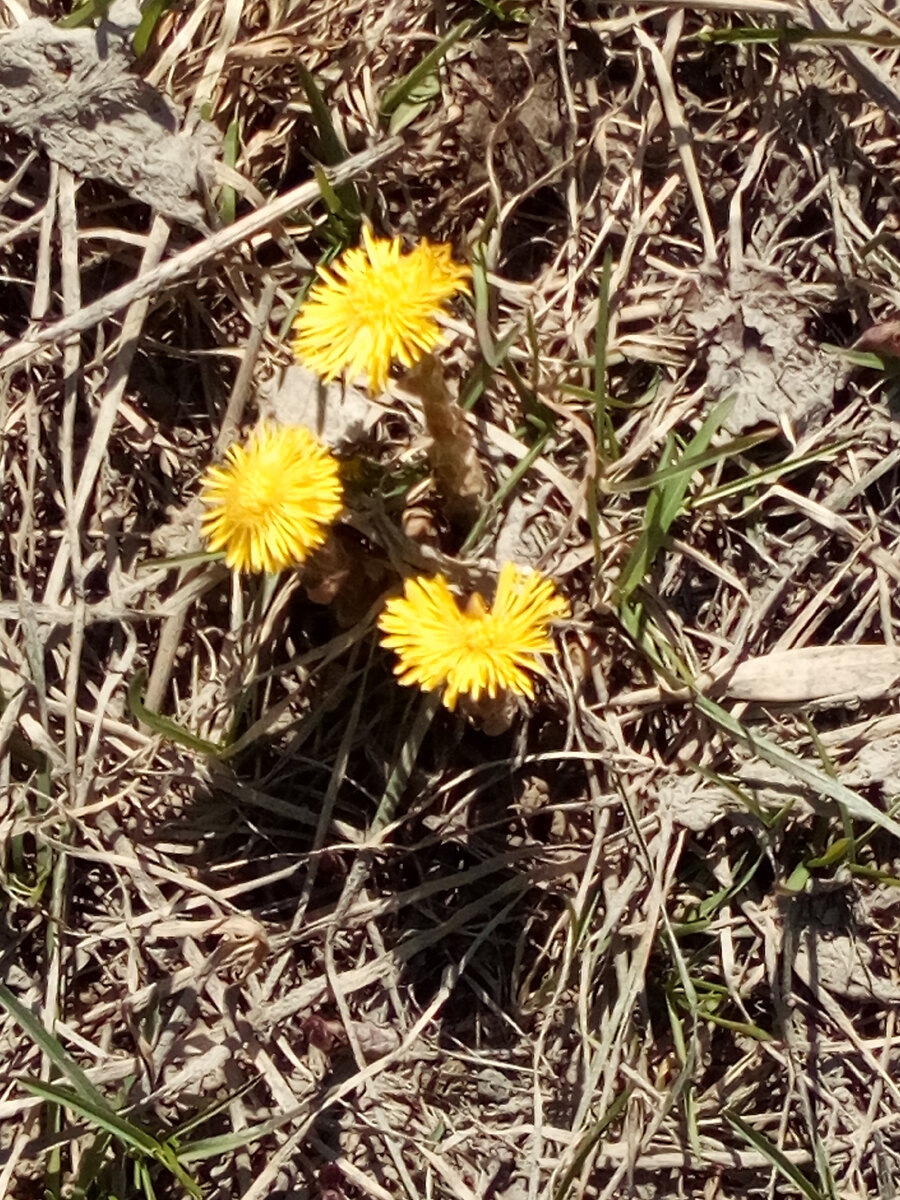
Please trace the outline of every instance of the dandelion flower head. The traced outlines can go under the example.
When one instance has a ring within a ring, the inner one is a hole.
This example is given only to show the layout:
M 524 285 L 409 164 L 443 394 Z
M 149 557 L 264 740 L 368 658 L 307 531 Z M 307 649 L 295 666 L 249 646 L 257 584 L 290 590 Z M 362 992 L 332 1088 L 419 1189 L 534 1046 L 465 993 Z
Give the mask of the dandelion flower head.
M 363 245 L 348 250 L 329 267 L 318 267 L 321 280 L 312 287 L 295 320 L 293 350 L 296 357 L 328 381 L 346 370 L 352 378 L 365 374 L 372 391 L 383 390 L 393 361 L 409 368 L 438 345 L 442 334 L 436 318 L 444 312 L 444 303 L 459 291 L 469 291 L 470 268 L 453 261 L 449 244 L 435 244 L 423 239 L 410 252 L 403 253 L 400 238 L 379 239 L 363 226 Z
M 301 564 L 326 539 L 328 528 L 342 510 L 342 493 L 338 462 L 310 431 L 301 426 L 262 425 L 245 444 L 233 444 L 226 452 L 223 463 L 209 467 L 202 480 L 201 498 L 208 510 L 201 523 L 211 551 L 225 550 L 226 565 L 241 572 L 278 572 Z
M 493 700 L 503 691 L 534 697 L 531 673 L 543 673 L 544 668 L 537 656 L 556 649 L 549 635 L 550 622 L 568 616 L 569 608 L 550 579 L 508 562 L 501 570 L 493 603 L 489 608 L 481 595 L 475 592 L 462 607 L 442 576 L 407 579 L 403 595 L 389 599 L 377 623 L 385 635 L 381 643 L 398 654 L 395 670 L 402 684 L 417 685 L 427 691 L 443 688 L 443 704 L 452 711 L 460 695 L 470 695 L 476 703 L 484 693 Z

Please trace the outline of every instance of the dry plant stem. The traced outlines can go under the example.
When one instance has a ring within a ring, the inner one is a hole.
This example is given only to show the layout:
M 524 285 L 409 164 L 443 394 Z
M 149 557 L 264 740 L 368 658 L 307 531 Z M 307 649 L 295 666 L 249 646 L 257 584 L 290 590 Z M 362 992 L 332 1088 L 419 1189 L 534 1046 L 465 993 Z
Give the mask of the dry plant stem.
M 629 972 L 626 992 L 632 996 L 632 1006 L 628 1009 L 629 1020 L 637 997 L 637 991 L 633 990 L 635 984 L 643 988 L 646 977 L 648 955 L 655 939 L 657 922 L 667 925 L 666 901 L 674 881 L 676 866 L 687 831 L 680 831 L 674 848 L 672 844 L 674 831 L 667 818 L 660 822 L 659 835 L 653 848 L 656 856 L 651 894 L 647 901 L 648 910 L 652 912 L 650 938 L 643 937 Z M 600 1195 L 601 1200 L 611 1200 L 618 1195 L 622 1179 L 633 1171 L 637 1165 L 640 1150 L 650 1145 L 654 1136 L 662 1126 L 671 1105 L 675 1103 L 679 1089 L 673 1086 L 659 1105 L 659 1109 L 643 1130 L 641 1147 L 635 1147 L 614 1172 Z M 683 1078 L 690 1078 L 690 1057 L 681 1072 Z M 624 1051 L 624 1045 L 616 1041 L 615 1050 L 618 1054 Z
M 295 935 L 303 926 L 319 866 L 319 852 L 325 843 L 332 819 L 334 807 L 340 788 L 343 783 L 348 762 L 358 727 L 362 704 L 365 693 L 361 686 L 357 691 L 345 732 L 341 740 L 330 776 L 317 824 L 307 873 L 296 911 L 291 923 L 291 933 Z M 326 939 L 326 966 L 333 971 L 333 940 Z
M 654 68 L 667 121 L 675 139 L 687 182 L 697 213 L 703 239 L 704 255 L 707 261 L 716 261 L 716 239 L 706 206 L 703 189 L 692 148 L 692 137 L 676 93 L 671 71 L 657 44 L 638 26 L 634 31 L 638 42 L 648 50 Z M 684 11 L 678 11 L 669 20 L 666 41 L 677 40 L 680 35 L 684 20 Z
M 90 794 L 95 785 L 94 766 L 107 738 L 123 733 L 131 739 L 135 731 L 121 723 L 112 721 L 107 716 L 114 694 L 131 672 L 138 645 L 136 636 L 132 630 L 127 630 L 127 645 L 122 654 L 114 659 L 100 689 L 93 715 L 78 707 L 72 709 L 75 719 L 86 727 L 92 721 L 90 737 L 80 759 L 80 772 L 74 797 L 74 806 L 69 815 L 75 817 L 84 815 Z M 101 797 L 100 804 L 108 803 L 107 798 Z
M 81 469 L 69 518 L 72 528 L 79 527 L 84 517 L 86 507 L 107 450 L 109 440 L 127 384 L 128 377 L 142 327 L 149 309 L 150 298 L 143 298 L 131 304 L 123 322 L 119 349 L 110 369 L 107 386 L 100 400 L 91 437 Z M 52 605 L 59 602 L 69 561 L 69 546 L 63 541 L 58 551 L 45 588 L 43 602 Z M 142 260 L 142 269 L 150 270 L 159 262 L 168 240 L 170 227 L 162 217 L 155 217 Z
M 83 567 L 75 499 L 73 468 L 75 460 L 74 429 L 80 359 L 80 338 L 74 337 L 66 341 L 63 352 L 63 373 L 64 403 L 61 436 L 62 458 L 62 478 L 66 523 L 66 535 L 64 539 L 72 566 L 73 586 L 75 601 L 66 677 L 66 698 L 68 711 L 66 722 L 66 756 L 72 799 L 77 785 L 77 723 L 75 717 L 84 633 Z M 66 167 L 59 167 L 59 217 L 62 290 L 64 313 L 69 316 L 80 307 L 81 298 L 74 177 Z
M 578 1135 L 588 1126 L 592 1106 L 596 1105 L 601 1112 L 608 1108 L 615 1093 L 618 1065 L 624 1053 L 633 1012 L 639 992 L 643 985 L 650 954 L 657 936 L 666 897 L 671 886 L 677 856 L 671 852 L 673 831 L 670 825 L 665 828 L 660 828 L 653 847 L 658 864 L 668 864 L 668 869 L 662 869 L 654 879 L 643 917 L 643 935 L 631 956 L 622 948 L 623 964 L 620 994 L 609 1017 L 609 1024 L 595 1050 L 593 1062 L 586 1073 L 579 1104 L 573 1120 L 573 1133 Z M 609 912 L 603 924 L 604 930 L 612 927 Z M 596 1095 L 601 1077 L 605 1080 L 601 1096 Z M 627 885 L 623 890 L 628 895 Z
M 742 197 L 755 181 L 766 159 L 769 145 L 774 133 L 770 131 L 761 135 L 752 152 L 729 204 L 729 220 L 728 239 L 729 269 L 733 272 L 741 271 L 744 261 L 744 246 Z
M 57 208 L 59 168 L 55 163 L 51 163 L 47 203 L 41 213 L 41 220 L 38 243 L 38 257 L 30 315 L 33 322 L 44 320 L 50 302 L 52 275 L 52 240 Z
M 213 95 L 220 81 L 228 52 L 237 38 L 244 5 L 243 0 L 226 0 L 222 11 L 218 36 L 207 57 L 202 75 L 192 96 L 191 107 L 185 121 L 185 130 L 192 131 L 201 118 L 204 107 L 212 109 Z
M 312 1109 L 306 1103 L 295 1113 L 281 1114 L 277 1120 L 276 1129 L 294 1117 L 303 1118 L 301 1125 L 270 1158 L 265 1168 L 254 1184 L 243 1196 L 241 1200 L 260 1200 L 267 1195 L 280 1166 L 303 1140 L 309 1129 L 322 1114 L 343 1098 L 380 1074 L 395 1062 L 404 1061 L 408 1053 L 441 1010 L 452 992 L 458 976 L 454 967 L 445 971 L 442 984 L 437 994 L 421 1015 L 397 1049 L 360 1069 L 347 1079 L 329 1089 Z
M 668 0 L 665 8 L 680 8 L 713 11 L 766 14 L 771 13 L 779 13 L 796 17 L 800 15 L 800 5 L 789 0 Z M 647 7 L 661 7 L 656 0 L 625 0 L 626 4 L 636 8 Z M 604 4 L 610 4 L 613 0 L 600 0 Z
M 364 1174 L 347 1156 L 336 1153 L 334 1149 L 323 1142 L 313 1130 L 308 1135 L 309 1144 L 319 1154 L 323 1161 L 334 1163 L 350 1183 L 377 1200 L 397 1200 L 397 1191 L 388 1191 L 369 1175 Z M 417 1188 L 411 1179 L 403 1178 L 409 1197 L 415 1197 Z M 399 1172 L 401 1164 L 395 1163 Z
M 334 959 L 335 936 L 342 928 L 345 917 L 362 891 L 375 857 L 375 851 L 383 831 L 392 821 L 412 771 L 423 740 L 440 705 L 440 698 L 433 693 L 422 696 L 416 718 L 402 747 L 400 758 L 387 781 L 382 799 L 369 827 L 366 845 L 361 848 L 349 872 L 334 913 L 334 918 L 328 927 L 325 943 L 325 960 L 327 977 L 358 1065 L 363 1066 L 365 1062 L 340 983 Z
M 893 1008 L 886 1013 L 882 1053 L 880 1065 L 881 1075 L 875 1079 L 866 1109 L 865 1117 L 858 1130 L 851 1163 L 857 1169 L 861 1169 L 864 1156 L 869 1146 L 873 1127 L 884 1090 L 883 1077 L 889 1077 L 892 1050 L 897 1019 L 897 1012 Z
M 278 285 L 274 276 L 269 276 L 265 281 L 252 321 L 250 334 L 245 345 L 240 364 L 228 401 L 215 448 L 218 457 L 237 437 L 247 399 Z
M 529 1180 L 529 1198 L 537 1200 L 540 1192 L 541 1178 L 538 1162 L 543 1155 L 544 1115 L 543 1095 L 538 1083 L 540 1063 L 554 1022 L 559 1019 L 558 1007 L 564 990 L 570 986 L 570 975 L 576 948 L 570 936 L 566 943 L 566 957 L 558 973 L 557 983 L 534 1042 L 532 1061 L 534 1084 L 532 1091 L 532 1106 L 534 1130 L 532 1147 L 533 1165 Z M 587 861 L 572 909 L 572 925 L 581 925 L 585 918 L 605 837 L 609 829 L 610 811 L 600 805 L 601 796 L 594 763 L 586 762 L 587 776 L 592 797 L 598 806 L 594 812 L 594 833 Z
M 61 440 L 63 451 L 63 491 L 66 525 L 62 544 L 67 546 L 72 565 L 74 602 L 65 679 L 66 710 L 65 727 L 65 752 L 68 794 L 66 808 L 75 808 L 79 781 L 77 700 L 81 672 L 84 631 L 83 567 L 75 505 L 75 486 L 73 477 L 75 408 L 77 403 L 80 359 L 80 339 L 76 337 L 66 341 L 63 352 L 63 381 L 64 401 Z M 46 929 L 47 958 L 41 1016 L 45 1027 L 52 1035 L 65 1007 L 62 931 L 67 927 L 68 857 L 63 848 L 56 853 L 53 864 L 48 908 L 50 916 Z M 65 167 L 58 167 L 58 211 L 63 309 L 66 315 L 78 310 L 81 298 L 74 177 Z M 56 1149 L 48 1164 L 51 1181 L 58 1185 L 59 1153 Z M 53 1065 L 46 1058 L 42 1063 L 41 1077 L 46 1080 L 54 1073 Z M 50 1116 L 50 1127 L 59 1130 L 62 1114 L 56 1108 Z M 65 842 L 68 830 L 63 828 L 61 836 Z
M 843 60 L 850 74 L 854 76 L 861 89 L 896 118 L 900 118 L 900 97 L 894 80 L 884 72 L 879 62 L 866 50 L 854 45 L 835 45 L 831 47 L 833 53 Z M 804 0 L 810 26 L 814 29 L 840 29 L 843 22 L 829 0 Z
M 159 710 L 168 687 L 174 663 L 181 641 L 188 612 L 193 602 L 193 595 L 189 594 L 178 609 L 166 617 L 161 627 L 144 697 L 144 704 L 151 711 Z M 179 590 L 186 585 L 198 580 L 207 574 L 205 567 L 198 567 L 183 573 L 179 582 Z
M 140 274 L 137 279 L 114 290 L 71 316 L 32 333 L 8 348 L 0 358 L 0 372 L 31 357 L 41 346 L 58 342 L 71 335 L 91 328 L 133 303 L 148 297 L 193 273 L 200 266 L 265 229 L 290 213 L 308 206 L 321 197 L 318 183 L 302 184 L 232 224 L 212 234 L 201 242 L 175 255 L 159 266 Z M 339 166 L 326 172 L 334 187 L 351 181 L 385 160 L 403 144 L 399 137 L 393 137 L 368 150 L 349 158 Z
M 41 425 L 35 387 L 29 374 L 25 387 L 24 411 L 27 445 L 27 454 L 22 491 L 22 516 L 18 528 L 19 552 L 15 558 L 15 579 L 18 619 L 21 623 L 24 653 L 36 692 L 42 736 L 46 745 L 53 744 L 53 755 L 58 758 L 58 751 L 49 734 L 44 656 L 44 640 L 32 612 L 33 594 L 27 580 L 37 557 L 35 526 L 37 473 L 41 447 Z M 50 299 L 52 233 L 55 222 L 58 191 L 58 169 L 51 163 L 47 201 L 42 211 L 33 294 L 30 314 L 33 321 L 43 319 Z
M 67 544 L 73 571 L 74 612 L 69 642 L 65 681 L 66 706 L 65 733 L 65 753 L 68 794 L 66 808 L 75 807 L 78 785 L 78 725 L 76 712 L 84 639 L 83 571 L 77 520 L 75 516 L 75 488 L 73 476 L 75 407 L 77 403 L 80 359 L 80 339 L 76 337 L 66 342 L 63 352 L 63 387 L 64 399 L 61 438 L 64 466 L 62 479 L 66 526 L 62 545 Z M 62 930 L 67 927 L 68 857 L 63 848 L 54 855 L 48 907 L 50 916 L 46 929 L 46 961 L 41 1015 L 44 1026 L 52 1035 L 65 1007 Z M 64 312 L 67 316 L 78 309 L 81 299 L 74 178 L 65 167 L 59 167 L 57 175 L 62 295 Z M 55 1150 L 47 1163 L 51 1185 L 59 1186 L 59 1151 Z M 41 1077 L 47 1081 L 54 1072 L 52 1063 L 45 1056 L 41 1068 Z M 56 1108 L 50 1115 L 50 1130 L 59 1130 L 62 1114 Z M 67 829 L 62 829 L 62 839 L 66 841 Z

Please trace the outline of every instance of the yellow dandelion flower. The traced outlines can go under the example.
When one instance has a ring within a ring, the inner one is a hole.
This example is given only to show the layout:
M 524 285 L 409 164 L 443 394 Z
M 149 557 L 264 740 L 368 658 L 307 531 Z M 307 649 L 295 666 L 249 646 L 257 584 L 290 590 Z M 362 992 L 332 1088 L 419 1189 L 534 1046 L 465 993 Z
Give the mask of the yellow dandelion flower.
M 429 691 L 444 687 L 443 703 L 452 712 L 461 694 L 471 695 L 476 702 L 484 692 L 493 700 L 502 690 L 534 697 L 533 683 L 528 672 L 543 673 L 544 668 L 536 655 L 555 651 L 549 632 L 549 622 L 568 616 L 569 608 L 550 579 L 508 562 L 501 570 L 492 607 L 476 592 L 462 608 L 442 576 L 413 578 L 405 582 L 404 595 L 389 599 L 379 619 L 383 645 L 397 652 L 396 672 L 402 684 L 418 686 Z
M 244 445 L 234 444 L 227 450 L 223 464 L 209 467 L 202 480 L 201 498 L 208 510 L 201 524 L 211 551 L 225 550 L 226 565 L 238 571 L 275 573 L 301 564 L 315 548 L 324 543 L 328 527 L 342 510 L 342 494 L 338 462 L 310 431 L 300 426 L 262 425 Z
M 363 226 L 363 245 L 346 251 L 330 268 L 318 268 L 322 281 L 312 287 L 295 320 L 293 350 L 296 357 L 327 380 L 346 370 L 352 378 L 365 373 L 372 391 L 381 391 L 386 382 L 392 361 L 410 367 L 438 345 L 442 334 L 436 319 L 444 310 L 444 303 L 456 293 L 469 290 L 470 269 L 452 260 L 450 245 L 422 241 L 410 252 L 402 253 L 400 238 L 378 239 Z

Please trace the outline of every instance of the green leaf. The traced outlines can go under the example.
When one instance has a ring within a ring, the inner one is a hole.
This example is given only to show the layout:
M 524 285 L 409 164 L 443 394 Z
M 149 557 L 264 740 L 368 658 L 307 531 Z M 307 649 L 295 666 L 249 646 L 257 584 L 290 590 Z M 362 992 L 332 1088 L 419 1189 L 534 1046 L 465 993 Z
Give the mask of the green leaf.
M 603 259 L 597 306 L 593 370 L 593 419 L 598 465 L 601 469 L 607 457 L 607 437 L 609 430 L 607 411 L 608 393 L 607 364 L 610 305 L 610 288 L 612 264 L 612 253 L 608 246 Z
M 692 471 L 698 471 L 723 460 L 733 458 L 758 445 L 771 441 L 773 436 L 773 431 L 764 431 L 760 433 L 743 436 L 699 454 L 691 464 Z M 629 494 L 633 492 L 650 489 L 679 478 L 684 470 L 684 462 L 683 458 L 668 467 L 661 467 L 648 475 L 629 478 L 622 481 L 604 481 L 603 490 L 609 494 Z
M 347 151 L 340 139 L 334 126 L 328 106 L 313 76 L 302 62 L 297 61 L 293 64 L 299 74 L 319 137 L 321 161 L 328 166 L 337 166 L 347 158 Z
M 610 1126 L 614 1124 L 623 1113 L 634 1090 L 634 1085 L 629 1085 L 615 1097 L 602 1117 L 585 1130 L 579 1139 L 570 1164 L 555 1190 L 553 1196 L 553 1200 L 564 1200 L 580 1172 L 589 1153 Z
M 855 839 L 851 837 L 840 837 L 833 842 L 820 856 L 807 860 L 807 867 L 814 869 L 828 868 L 839 862 L 853 852 L 855 848 Z
M 437 74 L 435 73 L 428 76 L 419 87 L 413 89 L 410 94 L 408 100 L 401 103 L 395 108 L 390 117 L 388 131 L 392 135 L 397 134 L 410 125 L 441 93 L 440 83 Z
M 86 0 L 86 2 L 78 5 L 67 15 L 59 19 L 56 23 L 57 27 L 62 29 L 83 27 L 107 18 L 110 5 L 113 0 Z
M 491 499 L 485 506 L 461 547 L 460 554 L 465 555 L 476 545 L 493 518 L 499 511 L 508 496 L 534 463 L 542 454 L 549 435 L 545 434 L 529 450 L 504 479 Z
M 295 65 L 300 75 L 301 81 L 319 137 L 320 160 L 327 166 L 337 166 L 348 158 L 348 152 L 337 132 L 328 106 L 313 76 L 302 62 L 297 61 Z M 330 211 L 346 220 L 354 230 L 359 220 L 361 211 L 358 192 L 354 184 L 349 183 L 333 188 L 325 179 L 324 173 L 317 168 L 316 175 L 321 188 L 325 180 L 333 203 L 329 203 L 322 190 Z
M 112 1135 L 108 1130 L 100 1129 L 81 1157 L 78 1175 L 72 1189 L 72 1200 L 86 1200 L 91 1188 L 95 1185 L 101 1173 L 102 1168 L 112 1142 Z
M 828 461 L 852 443 L 849 438 L 804 455 L 786 459 L 704 492 L 692 500 L 690 504 L 692 511 L 713 505 L 726 497 L 755 489 L 761 483 L 781 478 L 792 473 L 806 469 L 810 465 L 820 464 Z

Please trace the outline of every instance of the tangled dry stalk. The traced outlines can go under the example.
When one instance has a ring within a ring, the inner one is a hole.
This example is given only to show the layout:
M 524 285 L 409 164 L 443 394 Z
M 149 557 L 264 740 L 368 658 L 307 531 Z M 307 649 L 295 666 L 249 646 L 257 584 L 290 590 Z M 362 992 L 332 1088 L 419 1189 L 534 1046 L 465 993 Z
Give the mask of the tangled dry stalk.
M 206 1197 L 435 1197 L 892 1197 L 900 1177 L 897 777 L 898 446 L 893 375 L 838 350 L 898 310 L 898 22 L 867 0 L 708 0 L 692 5 L 537 3 L 204 0 L 158 8 L 123 102 L 174 115 L 171 136 L 187 139 L 197 195 L 146 207 L 149 174 L 133 190 L 71 136 L 40 139 L 41 121 L 71 121 L 72 89 L 108 121 L 111 88 L 97 83 L 97 33 L 84 24 L 76 53 L 54 25 L 46 73 L 18 115 L 2 107 L 0 427 L 0 844 L 2 848 L 0 1194 L 183 1195 L 197 1183 Z M 297 295 L 322 253 L 354 235 L 354 203 L 382 232 L 448 240 L 477 266 L 476 298 L 453 319 L 443 368 L 470 411 L 464 445 L 479 461 L 466 512 L 449 516 L 412 393 L 399 381 L 377 405 L 350 387 L 326 393 L 354 490 L 352 514 L 318 568 L 256 587 L 196 555 L 198 475 L 259 412 L 312 401 L 278 392 Z M 442 569 L 456 584 L 482 586 L 508 558 L 552 572 L 576 611 L 538 704 L 500 719 L 497 737 L 396 688 L 372 630 L 383 597 L 409 569 Z M 58 21 L 65 6 L 1 0 L 7 40 L 33 16 Z M 729 42 L 728 30 L 787 27 L 863 34 Z M 384 97 L 452 30 L 457 31 L 412 93 Z M 15 83 L 9 40 L 0 45 L 0 86 Z

